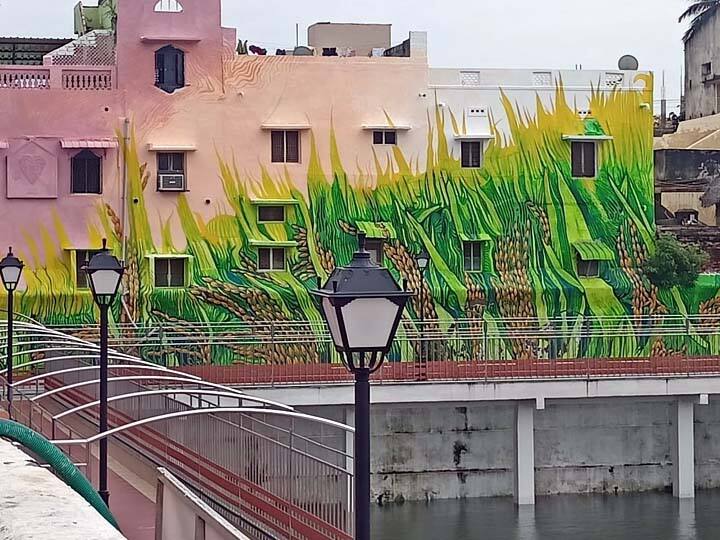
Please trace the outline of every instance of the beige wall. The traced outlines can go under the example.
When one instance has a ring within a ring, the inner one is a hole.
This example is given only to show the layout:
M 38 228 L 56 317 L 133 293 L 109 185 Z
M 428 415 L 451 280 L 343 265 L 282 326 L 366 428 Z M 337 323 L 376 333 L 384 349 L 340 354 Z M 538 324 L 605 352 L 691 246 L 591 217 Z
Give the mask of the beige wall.
M 695 209 L 699 211 L 699 220 L 708 225 L 716 225 L 715 211 L 715 207 L 703 208 L 700 199 L 702 192 L 696 193 L 664 193 L 662 196 L 662 203 L 665 208 L 674 213 L 678 210 L 683 209 Z
M 308 28 L 308 42 L 309 46 L 321 49 L 325 47 L 347 47 L 355 50 L 358 56 L 368 56 L 374 48 L 389 48 L 391 44 L 391 24 L 370 24 L 316 23 Z

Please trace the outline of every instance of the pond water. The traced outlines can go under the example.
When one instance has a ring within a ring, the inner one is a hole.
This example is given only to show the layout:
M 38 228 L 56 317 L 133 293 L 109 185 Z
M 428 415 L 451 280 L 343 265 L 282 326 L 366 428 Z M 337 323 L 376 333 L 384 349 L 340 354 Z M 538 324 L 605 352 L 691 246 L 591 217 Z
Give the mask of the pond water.
M 669 540 L 720 539 L 720 491 L 699 492 L 696 500 L 680 501 L 667 494 L 658 493 L 618 496 L 602 496 L 594 495 L 539 497 L 534 508 L 517 508 L 511 499 L 476 499 L 461 501 L 435 501 L 431 503 L 410 503 L 373 508 L 373 540 L 595 540 Z

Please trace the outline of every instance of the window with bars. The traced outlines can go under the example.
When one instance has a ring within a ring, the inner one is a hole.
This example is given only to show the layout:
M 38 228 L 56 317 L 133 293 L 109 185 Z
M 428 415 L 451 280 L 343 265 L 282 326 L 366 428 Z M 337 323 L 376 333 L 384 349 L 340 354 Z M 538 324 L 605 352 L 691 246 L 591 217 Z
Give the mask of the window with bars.
M 483 247 L 481 241 L 467 241 L 463 243 L 464 265 L 464 270 L 467 272 L 482 272 L 482 263 Z
M 274 130 L 271 134 L 271 161 L 274 163 L 300 163 L 300 137 L 299 131 L 293 130 Z
M 155 85 L 159 88 L 168 93 L 172 93 L 176 90 L 185 86 L 185 52 L 170 45 L 168 45 L 155 52 L 155 64 L 156 70 Z
M 281 223 L 285 222 L 285 207 L 280 205 L 258 206 L 258 223 Z
M 373 144 L 378 145 L 397 145 L 397 130 L 377 130 L 373 132 Z
M 286 268 L 286 252 L 285 248 L 267 247 L 258 248 L 258 270 L 266 272 L 271 271 L 284 271 Z
M 461 147 L 461 163 L 463 168 L 478 168 L 482 166 L 483 156 L 483 143 L 480 141 L 463 141 Z
M 75 257 L 76 284 L 76 288 L 80 290 L 89 290 L 90 288 L 87 274 L 84 269 L 95 255 L 101 252 L 101 250 L 76 250 L 74 255 Z
M 596 175 L 596 142 L 576 141 L 572 143 L 571 153 L 572 163 L 572 176 L 576 178 L 594 178 Z
M 75 194 L 102 194 L 102 158 L 98 156 L 89 150 L 84 150 L 71 158 L 71 192 Z
M 183 258 L 156 258 L 154 261 L 154 275 L 156 288 L 182 288 L 187 286 L 187 259 Z

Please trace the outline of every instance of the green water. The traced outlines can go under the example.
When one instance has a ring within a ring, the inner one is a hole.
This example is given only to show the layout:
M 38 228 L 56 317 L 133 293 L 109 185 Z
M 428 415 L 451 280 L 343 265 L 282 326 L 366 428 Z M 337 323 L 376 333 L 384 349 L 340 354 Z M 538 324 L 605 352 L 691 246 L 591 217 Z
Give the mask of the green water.
M 679 501 L 666 494 L 657 493 L 623 496 L 571 496 L 539 497 L 535 507 L 518 509 L 511 499 L 476 499 L 464 501 L 438 501 L 430 503 L 409 503 L 399 506 L 376 507 L 373 512 L 373 540 L 608 540 L 720 540 L 720 491 L 699 492 L 695 501 Z

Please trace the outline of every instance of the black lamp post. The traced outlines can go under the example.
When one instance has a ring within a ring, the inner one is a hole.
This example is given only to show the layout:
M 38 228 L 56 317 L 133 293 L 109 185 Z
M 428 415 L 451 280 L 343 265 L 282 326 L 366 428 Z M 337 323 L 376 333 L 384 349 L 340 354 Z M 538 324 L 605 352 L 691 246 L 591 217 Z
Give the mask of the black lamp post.
M 12 418 L 12 409 L 13 393 L 12 389 L 13 379 L 13 331 L 14 309 L 14 293 L 17 288 L 24 265 L 13 253 L 11 246 L 7 255 L 0 263 L 0 274 L 2 278 L 3 284 L 8 293 L 7 314 L 7 360 L 6 358 L 7 372 L 6 378 L 7 384 L 7 389 L 8 411 L 10 418 Z
M 389 352 L 408 299 L 412 295 L 400 287 L 388 270 L 373 263 L 369 254 L 365 249 L 365 234 L 359 234 L 359 249 L 348 266 L 335 269 L 325 286 L 312 292 L 321 300 L 321 310 L 327 322 L 335 347 L 349 371 L 355 376 L 355 499 L 355 540 L 370 540 L 370 375 L 381 368 L 385 355 Z
M 426 347 L 425 338 L 425 314 L 424 310 L 425 294 L 425 274 L 430 262 L 430 257 L 426 249 L 423 250 L 416 258 L 416 263 L 421 274 L 419 297 L 420 308 L 419 313 L 421 347 L 420 348 L 420 359 L 422 363 L 426 359 L 425 351 Z
M 109 309 L 116 297 L 124 271 L 124 265 L 106 249 L 106 241 L 103 239 L 103 250 L 94 256 L 90 262 L 84 267 L 94 299 L 100 310 L 100 410 L 99 433 L 105 433 L 108 429 L 108 390 L 107 386 L 108 372 L 108 315 Z M 99 493 L 105 503 L 109 504 L 109 493 L 107 483 L 108 468 L 107 457 L 107 451 L 108 443 L 107 438 L 102 438 L 100 442 L 99 457 Z

